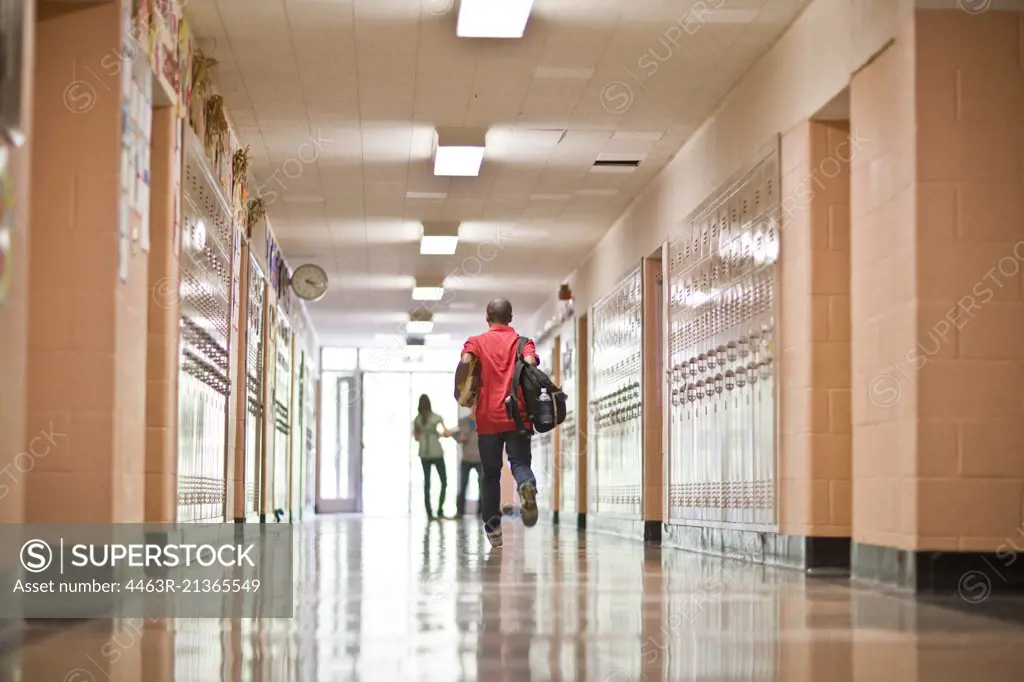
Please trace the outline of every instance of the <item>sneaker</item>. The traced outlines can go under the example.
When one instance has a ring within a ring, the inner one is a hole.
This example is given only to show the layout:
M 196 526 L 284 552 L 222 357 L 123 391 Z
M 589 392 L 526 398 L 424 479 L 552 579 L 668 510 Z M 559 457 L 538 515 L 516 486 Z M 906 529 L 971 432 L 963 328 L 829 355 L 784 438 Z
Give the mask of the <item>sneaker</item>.
M 521 504 L 521 516 L 525 526 L 531 527 L 537 524 L 539 514 L 536 499 L 537 492 L 534 483 L 524 483 L 519 488 L 519 493 Z
M 500 530 L 488 532 L 486 534 L 492 548 L 501 548 L 503 544 L 502 531 Z

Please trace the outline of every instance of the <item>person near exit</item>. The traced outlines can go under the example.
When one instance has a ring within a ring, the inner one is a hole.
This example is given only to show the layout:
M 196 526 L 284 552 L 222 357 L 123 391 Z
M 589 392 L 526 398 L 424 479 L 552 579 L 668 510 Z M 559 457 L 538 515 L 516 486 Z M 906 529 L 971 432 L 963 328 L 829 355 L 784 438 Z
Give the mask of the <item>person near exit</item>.
M 459 487 L 457 495 L 457 518 L 464 517 L 467 490 L 470 474 L 476 472 L 478 492 L 481 488 L 482 471 L 475 417 L 472 408 L 460 407 L 460 417 L 456 437 L 460 445 L 460 456 Z M 482 515 L 482 506 L 478 503 L 477 515 Z M 478 500 L 482 497 L 478 494 Z
M 442 436 L 447 437 L 451 435 L 440 416 L 432 411 L 430 398 L 424 393 L 419 399 L 417 414 L 413 422 L 413 436 L 419 445 L 418 452 L 424 475 L 424 504 L 428 519 L 443 518 L 443 509 L 447 487 L 447 477 L 443 449 L 440 440 Z M 436 517 L 431 506 L 431 477 L 432 469 L 436 469 L 441 483 Z
M 511 471 L 516 482 L 521 504 L 521 517 L 525 526 L 533 527 L 538 519 L 536 478 L 532 470 L 531 442 L 532 424 L 526 423 L 527 433 L 519 433 L 504 404 L 515 367 L 519 335 L 512 327 L 512 305 L 505 298 L 494 298 L 486 307 L 487 332 L 469 338 L 465 343 L 455 379 L 455 397 L 462 406 L 475 406 L 476 422 L 483 474 L 481 501 L 485 532 L 492 547 L 502 547 L 500 499 L 500 480 L 503 462 L 503 453 L 507 453 Z M 538 360 L 534 343 L 530 340 L 525 345 L 523 352 L 525 362 L 537 366 Z M 520 390 L 518 397 L 521 414 L 526 414 L 525 403 Z

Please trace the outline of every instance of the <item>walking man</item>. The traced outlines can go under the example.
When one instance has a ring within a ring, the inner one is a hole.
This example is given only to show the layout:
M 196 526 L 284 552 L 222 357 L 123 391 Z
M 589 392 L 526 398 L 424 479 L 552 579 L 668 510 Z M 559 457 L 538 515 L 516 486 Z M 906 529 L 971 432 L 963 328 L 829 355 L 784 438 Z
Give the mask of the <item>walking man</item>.
M 507 452 L 510 468 L 518 486 L 523 524 L 530 527 L 537 523 L 538 517 L 536 480 L 531 468 L 531 445 L 532 425 L 525 424 L 530 433 L 525 435 L 517 431 L 514 421 L 508 415 L 504 402 L 514 371 L 519 335 L 512 327 L 512 305 L 505 298 L 496 298 L 487 305 L 486 318 L 489 328 L 487 332 L 470 338 L 466 341 L 456 376 L 456 397 L 462 406 L 475 406 L 476 423 L 483 474 L 483 483 L 481 493 L 482 511 L 487 537 L 493 548 L 502 547 L 500 500 L 500 480 L 503 461 L 503 452 Z M 539 362 L 532 339 L 525 344 L 523 355 L 526 362 L 535 365 Z M 518 396 L 521 414 L 527 414 L 521 392 Z
M 463 413 L 458 422 L 457 439 L 461 446 L 461 454 L 459 472 L 459 488 L 457 496 L 457 517 L 461 518 L 465 513 L 466 497 L 470 474 L 475 472 L 477 479 L 477 487 L 480 491 L 482 487 L 482 468 L 474 415 L 471 408 L 459 407 Z M 478 501 L 477 515 L 482 515 L 482 507 Z

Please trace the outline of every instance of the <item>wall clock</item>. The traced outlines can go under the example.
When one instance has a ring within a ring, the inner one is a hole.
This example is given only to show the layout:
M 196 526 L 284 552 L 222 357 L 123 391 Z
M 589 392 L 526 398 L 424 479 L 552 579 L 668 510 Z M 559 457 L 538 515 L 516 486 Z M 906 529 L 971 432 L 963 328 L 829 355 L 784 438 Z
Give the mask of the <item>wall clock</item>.
M 323 298 L 327 292 L 328 284 L 328 277 L 326 272 L 320 267 L 314 264 L 305 264 L 296 268 L 288 282 L 294 294 L 302 300 L 314 302 Z

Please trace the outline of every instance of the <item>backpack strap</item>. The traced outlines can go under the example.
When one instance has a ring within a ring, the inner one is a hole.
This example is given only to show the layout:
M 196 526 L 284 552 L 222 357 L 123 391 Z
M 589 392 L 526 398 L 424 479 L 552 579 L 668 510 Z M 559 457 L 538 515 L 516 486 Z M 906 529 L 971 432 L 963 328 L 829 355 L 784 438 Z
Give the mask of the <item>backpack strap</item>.
M 517 390 L 521 384 L 522 374 L 525 368 L 525 361 L 523 352 L 528 341 L 526 337 L 519 336 L 515 365 L 505 401 L 506 410 L 515 423 L 517 430 L 522 434 L 527 434 L 528 432 L 519 410 Z

